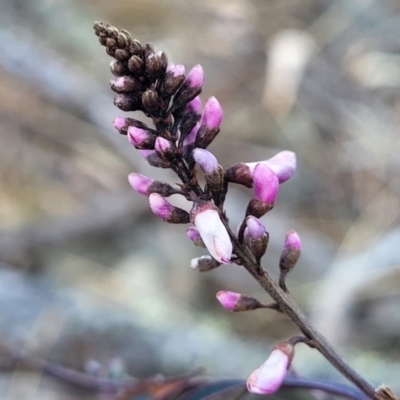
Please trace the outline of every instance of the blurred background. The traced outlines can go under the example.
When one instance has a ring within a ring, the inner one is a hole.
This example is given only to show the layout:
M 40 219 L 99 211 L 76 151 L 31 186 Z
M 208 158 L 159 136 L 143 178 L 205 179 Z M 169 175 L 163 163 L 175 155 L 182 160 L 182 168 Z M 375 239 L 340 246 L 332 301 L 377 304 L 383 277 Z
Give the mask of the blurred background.
M 221 1 L 165 0 L 0 0 L 0 341 L 18 347 L 29 354 L 82 371 L 95 368 L 104 377 L 114 368 L 139 378 L 183 373 L 204 366 L 209 376 L 244 378 L 266 359 L 273 344 L 298 332 L 283 316 L 265 310 L 234 314 L 224 311 L 214 297 L 218 290 L 236 291 L 269 299 L 240 266 L 230 265 L 202 275 L 189 267 L 191 258 L 204 254 L 186 239 L 186 226 L 166 225 L 150 212 L 146 199 L 130 189 L 126 175 L 134 171 L 173 183 L 178 179 L 166 172 L 149 167 L 123 136 L 118 135 L 110 121 L 123 113 L 113 106 L 108 57 L 93 32 L 93 21 L 103 20 L 132 32 L 132 36 L 167 53 L 170 62 L 186 64 L 186 71 L 199 62 L 207 73 L 202 99 L 215 94 L 225 109 L 222 131 L 210 148 L 225 168 L 240 160 L 247 162 L 265 159 L 284 149 L 296 151 L 299 167 L 294 177 L 282 186 L 275 209 L 263 219 L 270 234 L 269 250 L 264 258 L 264 266 L 275 278 L 285 232 L 294 228 L 303 240 L 302 258 L 287 280 L 292 294 L 319 328 L 359 372 L 376 385 L 386 381 L 399 391 L 400 313 L 400 2 L 396 0 L 225 0 Z M 2 399 L 101 399 L 101 395 L 76 389 L 16 365 L 6 352 L 0 352 L 0 391 Z M 335 380 L 342 379 L 318 353 L 299 345 L 293 368 L 302 375 Z M 228 194 L 227 211 L 234 228 L 239 222 L 252 192 L 233 185 Z

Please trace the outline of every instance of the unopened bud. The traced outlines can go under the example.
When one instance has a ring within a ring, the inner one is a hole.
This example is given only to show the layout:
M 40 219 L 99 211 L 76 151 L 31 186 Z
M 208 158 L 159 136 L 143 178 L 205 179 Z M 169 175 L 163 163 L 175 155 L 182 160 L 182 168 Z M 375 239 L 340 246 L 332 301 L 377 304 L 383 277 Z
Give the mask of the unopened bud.
M 203 69 L 201 65 L 197 64 L 190 70 L 187 76 L 186 81 L 188 85 L 192 88 L 201 88 L 204 82 L 204 73 Z
M 140 94 L 135 92 L 128 95 L 126 94 L 118 94 L 114 99 L 114 105 L 123 111 L 134 111 L 141 110 L 142 108 L 142 99 Z
M 264 226 L 260 220 L 252 216 L 248 216 L 246 219 L 246 228 L 244 234 L 245 239 L 252 253 L 253 253 L 257 260 L 260 260 L 265 253 L 268 245 L 269 239 L 269 235 L 265 230 Z
M 116 60 L 121 61 L 125 61 L 129 59 L 130 55 L 130 54 L 127 50 L 121 49 L 117 49 L 115 52 L 114 56 Z
M 247 311 L 253 310 L 261 307 L 261 303 L 256 299 L 246 295 L 238 293 L 227 291 L 219 291 L 216 296 L 221 305 L 227 309 L 234 312 Z
M 144 92 L 142 98 L 142 102 L 144 107 L 148 112 L 152 113 L 158 110 L 160 104 L 160 100 L 158 95 L 156 91 L 149 89 Z
M 210 152 L 206 150 L 202 149 L 195 149 L 192 153 L 193 158 L 198 165 L 205 174 L 211 174 L 217 170 L 219 165 L 217 160 L 215 156 Z
M 300 256 L 301 250 L 301 241 L 299 236 L 294 230 L 290 230 L 286 235 L 283 249 L 280 260 L 280 264 L 279 264 L 281 272 L 286 275 L 294 266 L 298 260 Z
M 149 198 L 150 207 L 155 215 L 167 222 L 172 223 L 186 223 L 190 222 L 190 218 L 188 213 L 184 210 L 174 206 L 169 203 L 164 197 L 157 193 L 152 193 Z
M 169 96 L 173 95 L 182 85 L 185 80 L 185 67 L 180 64 L 176 65 L 170 64 L 167 68 L 167 72 L 165 76 L 164 85 L 164 93 Z
M 155 150 L 157 154 L 160 158 L 164 160 L 169 161 L 173 160 L 176 154 L 176 150 L 175 147 L 172 142 L 161 137 L 157 137 L 156 141 L 155 142 Z
M 145 72 L 149 77 L 154 78 L 158 76 L 160 71 L 161 65 L 161 61 L 159 57 L 156 54 L 152 53 L 145 59 Z
M 164 197 L 168 197 L 176 192 L 173 187 L 166 183 L 165 182 L 155 181 L 152 179 L 137 173 L 131 173 L 128 177 L 129 182 L 133 189 L 137 191 L 138 193 L 143 195 L 148 196 L 153 193 L 157 193 Z
M 129 76 L 120 76 L 122 77 L 118 77 L 111 80 L 110 85 L 112 90 L 118 93 L 126 93 L 143 90 L 143 87 L 141 83 L 137 80 Z
M 257 394 L 270 394 L 276 392 L 284 381 L 294 355 L 294 346 L 286 342 L 282 342 L 275 346 L 267 360 L 258 368 L 254 371 L 251 374 L 247 380 L 247 388 L 249 392 Z
M 200 272 L 206 272 L 216 268 L 220 266 L 222 264 L 210 256 L 209 255 L 205 255 L 200 257 L 192 259 L 191 262 L 191 268 L 198 270 Z
M 258 163 L 253 172 L 254 198 L 249 203 L 247 210 L 247 215 L 252 215 L 259 218 L 272 209 L 274 205 L 279 188 L 279 183 L 278 179 L 272 170 L 268 166 Z
M 219 262 L 225 264 L 229 264 L 232 254 L 232 244 L 228 233 L 220 218 L 219 211 L 212 203 L 206 202 L 199 203 L 195 203 L 191 213 L 191 218 L 192 222 L 198 230 L 205 245 L 212 256 Z
M 130 126 L 133 126 L 137 128 L 144 129 L 144 130 L 148 129 L 146 125 L 142 122 L 141 121 L 130 118 L 120 117 L 116 117 L 112 122 L 115 128 L 122 134 L 127 135 L 128 132 L 127 132 Z
M 126 67 L 125 63 L 118 61 L 114 60 L 110 62 L 110 70 L 113 75 L 117 76 L 121 76 L 125 75 L 129 72 L 127 68 Z
M 203 148 L 207 148 L 215 138 L 219 132 L 219 127 L 221 123 L 222 119 L 222 109 L 218 101 L 215 97 L 210 97 L 205 103 L 201 125 L 196 138 L 196 147 Z
M 216 98 L 212 95 L 206 102 L 204 107 L 202 123 L 200 124 L 205 126 L 209 129 L 219 128 L 222 121 L 223 113 L 222 108 L 220 104 Z
M 127 131 L 128 140 L 131 144 L 135 146 L 135 148 L 143 150 L 144 149 L 154 149 L 155 144 L 157 137 L 153 134 L 145 130 L 134 126 L 130 126 Z
M 129 59 L 128 64 L 129 71 L 130 71 L 133 73 L 137 73 L 142 69 L 143 65 L 144 64 L 142 59 L 136 55 L 134 55 Z

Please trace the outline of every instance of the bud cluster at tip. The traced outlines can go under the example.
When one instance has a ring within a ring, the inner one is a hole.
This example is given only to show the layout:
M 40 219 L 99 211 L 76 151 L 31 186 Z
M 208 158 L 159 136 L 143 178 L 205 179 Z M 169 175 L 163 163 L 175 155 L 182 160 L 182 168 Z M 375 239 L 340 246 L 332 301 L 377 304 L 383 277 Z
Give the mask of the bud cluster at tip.
M 203 107 L 200 95 L 204 82 L 204 72 L 201 65 L 195 65 L 187 72 L 184 65 L 170 63 L 165 53 L 155 50 L 151 44 L 142 44 L 126 31 L 117 29 L 104 22 L 96 22 L 94 26 L 95 34 L 113 60 L 110 65 L 113 76 L 110 82 L 111 90 L 116 93 L 114 104 L 123 111 L 141 111 L 151 121 L 151 125 L 131 117 L 118 116 L 113 121 L 114 128 L 125 136 L 151 166 L 173 170 L 180 178 L 179 189 L 137 173 L 129 174 L 129 183 L 138 193 L 148 197 L 151 210 L 164 221 L 172 223 L 193 223 L 186 233 L 195 246 L 206 247 L 210 255 L 201 257 L 192 261 L 192 267 L 203 272 L 231 262 L 240 263 L 231 240 L 231 233 L 223 207 L 229 183 L 238 183 L 253 189 L 252 198 L 248 204 L 238 237 L 238 243 L 248 247 L 258 263 L 267 250 L 269 235 L 259 219 L 274 207 L 281 184 L 292 176 L 296 168 L 296 157 L 292 151 L 283 151 L 268 160 L 249 163 L 238 162 L 224 172 L 216 157 L 207 149 L 219 133 L 223 117 L 223 110 L 218 100 L 212 96 L 206 100 Z M 300 239 L 291 233 L 286 239 L 280 262 L 282 277 L 292 268 L 300 253 Z M 190 213 L 172 204 L 165 199 L 174 194 L 182 195 L 192 204 Z M 198 174 L 204 176 L 205 186 L 200 186 Z M 248 298 L 240 294 L 241 305 Z

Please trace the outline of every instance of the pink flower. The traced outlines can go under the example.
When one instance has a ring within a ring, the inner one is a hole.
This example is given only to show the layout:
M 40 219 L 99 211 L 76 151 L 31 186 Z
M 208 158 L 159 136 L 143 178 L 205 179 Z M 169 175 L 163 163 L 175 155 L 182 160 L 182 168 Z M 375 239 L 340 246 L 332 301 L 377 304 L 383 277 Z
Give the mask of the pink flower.
M 214 259 L 223 264 L 229 264 L 232 254 L 232 244 L 227 231 L 220 218 L 219 213 L 215 206 L 211 203 L 202 203 L 196 205 L 192 210 L 191 215 L 193 223 L 198 230 L 203 241 L 206 247 Z
M 280 184 L 289 179 L 292 176 L 296 169 L 296 156 L 294 152 L 290 151 L 282 151 L 271 158 L 267 160 L 258 162 L 246 163 L 246 164 L 250 169 L 250 171 L 252 174 L 256 166 L 256 165 L 260 163 L 268 166 L 277 176 Z
M 285 378 L 292 359 L 294 354 L 294 347 L 288 343 L 283 342 L 277 345 L 273 350 L 268 358 L 260 367 L 253 371 L 247 380 L 247 387 L 249 392 L 257 394 L 271 394 L 278 390 Z

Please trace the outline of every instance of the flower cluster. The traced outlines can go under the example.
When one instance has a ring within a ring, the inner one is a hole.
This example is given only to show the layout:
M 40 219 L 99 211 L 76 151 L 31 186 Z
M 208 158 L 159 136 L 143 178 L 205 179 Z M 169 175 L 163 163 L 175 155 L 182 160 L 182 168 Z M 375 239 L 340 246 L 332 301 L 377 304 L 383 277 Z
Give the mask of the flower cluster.
M 235 251 L 239 245 L 253 255 L 258 265 L 267 248 L 269 235 L 260 219 L 273 208 L 281 184 L 290 178 L 296 169 L 296 157 L 292 151 L 283 151 L 266 161 L 247 163 L 240 162 L 224 171 L 215 156 L 207 149 L 219 133 L 223 115 L 221 105 L 215 97 L 207 98 L 203 108 L 200 96 L 204 82 L 204 73 L 201 65 L 195 65 L 186 75 L 184 65 L 169 63 L 165 53 L 155 50 L 151 44 L 143 45 L 124 30 L 119 30 L 103 22 L 97 22 L 94 28 L 101 44 L 106 47 L 106 53 L 115 59 L 111 62 L 111 71 L 114 76 L 109 85 L 115 93 L 114 104 L 123 111 L 140 111 L 152 121 L 152 126 L 132 117 L 116 117 L 113 122 L 114 127 L 137 149 L 151 166 L 172 169 L 182 181 L 178 188 L 136 173 L 129 174 L 129 183 L 138 193 L 148 197 L 151 210 L 160 218 L 169 223 L 192 223 L 187 232 L 188 237 L 196 246 L 205 247 L 210 254 L 192 260 L 191 266 L 200 271 L 209 271 L 224 263 L 241 262 Z M 284 377 L 289 366 L 293 351 L 289 349 L 290 345 L 279 345 L 264 364 L 249 377 L 248 390 L 258 393 L 270 393 L 278 388 Z M 230 182 L 253 188 L 253 195 L 247 206 L 237 237 L 231 231 L 224 210 L 224 202 Z M 276 308 L 245 295 L 224 291 L 217 294 L 218 299 L 224 307 L 234 311 L 244 311 L 259 308 Z M 294 231 L 290 231 L 286 238 L 280 264 L 282 281 L 280 285 L 283 290 L 287 290 L 283 279 L 293 267 L 300 253 L 300 240 Z M 193 204 L 189 212 L 175 206 L 165 199 L 174 194 L 182 195 Z M 204 177 L 205 185 L 201 186 L 198 179 L 199 169 Z

